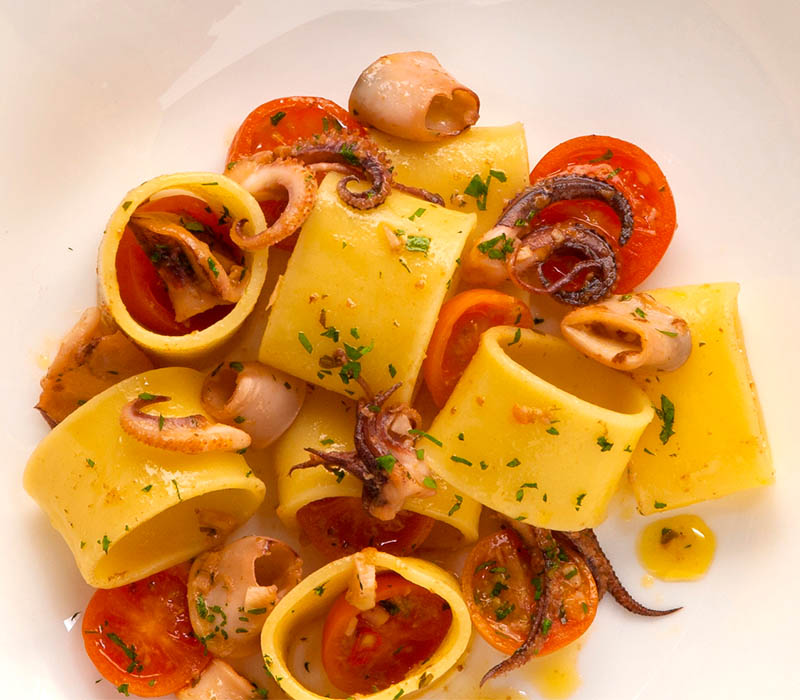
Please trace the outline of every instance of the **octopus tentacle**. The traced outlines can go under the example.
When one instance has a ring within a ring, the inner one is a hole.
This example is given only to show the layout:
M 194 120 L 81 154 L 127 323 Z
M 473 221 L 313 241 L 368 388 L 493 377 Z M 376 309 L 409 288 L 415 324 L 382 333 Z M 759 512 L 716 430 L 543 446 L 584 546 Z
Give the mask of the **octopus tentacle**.
M 465 280 L 473 284 L 497 286 L 506 280 L 510 274 L 507 264 L 509 257 L 520 245 L 520 240 L 531 233 L 532 223 L 537 214 L 555 202 L 573 199 L 595 199 L 609 205 L 619 218 L 621 227 L 618 242 L 620 246 L 625 245 L 632 234 L 634 223 L 632 206 L 625 196 L 610 183 L 583 175 L 571 174 L 544 179 L 519 192 L 506 207 L 494 227 L 485 233 L 468 252 L 462 270 Z M 589 267 L 584 264 L 575 274 Z M 593 234 L 600 239 L 599 234 L 592 230 Z
M 306 220 L 316 200 L 317 184 L 313 171 L 297 160 L 291 158 L 276 159 L 272 152 L 263 151 L 237 161 L 227 174 L 260 201 L 288 193 L 288 201 L 285 209 L 274 223 L 263 231 L 251 236 L 244 236 L 242 220 L 231 229 L 231 239 L 241 248 L 247 250 L 259 250 L 279 242 L 295 232 Z
M 511 671 L 524 665 L 540 652 L 547 636 L 543 628 L 546 613 L 552 604 L 552 592 L 547 575 L 542 575 L 542 594 L 536 605 L 535 611 L 531 623 L 531 627 L 527 637 L 520 647 L 510 656 L 494 666 L 483 676 L 480 682 L 480 686 L 491 679 Z M 513 523 L 513 527 L 520 535 L 524 543 L 529 549 L 543 551 L 548 549 L 548 541 L 553 539 L 549 530 L 528 526 L 519 528 L 517 523 Z
M 175 320 L 180 323 L 193 316 L 217 305 L 235 303 L 241 298 L 244 288 L 244 269 L 238 265 L 225 266 L 221 257 L 213 253 L 209 245 L 195 236 L 183 226 L 181 219 L 177 215 L 157 212 L 133 213 L 128 224 L 145 253 L 150 257 L 164 282 L 175 311 Z
M 419 198 L 431 203 L 444 207 L 445 203 L 442 196 L 424 189 L 407 185 L 394 181 L 392 187 L 395 189 Z
M 564 303 L 581 306 L 603 299 L 609 293 L 617 278 L 616 262 L 614 252 L 608 243 L 592 229 L 578 222 L 562 222 L 551 226 L 541 227 L 524 238 L 516 248 L 507 265 L 508 273 L 516 285 L 533 292 L 548 293 Z M 555 283 L 550 283 L 544 273 L 544 265 L 552 256 L 567 254 L 581 259 L 571 270 Z M 579 278 L 585 276 L 582 286 L 576 290 L 564 289 Z M 531 283 L 524 276 L 532 267 L 538 280 Z
M 627 610 L 636 614 L 646 616 L 663 616 L 679 611 L 681 607 L 665 610 L 656 610 L 648 608 L 636 601 L 624 587 L 602 549 L 593 530 L 588 528 L 583 530 L 560 533 L 576 548 L 585 559 L 597 583 L 600 598 L 606 590 L 611 594 L 615 601 Z
M 506 208 L 498 221 L 498 225 L 525 229 L 536 215 L 543 209 L 558 201 L 581 199 L 594 199 L 608 204 L 619 218 L 621 227 L 618 242 L 620 246 L 624 246 L 632 236 L 634 224 L 632 207 L 626 196 L 608 182 L 584 175 L 568 174 L 541 180 L 519 193 Z
M 337 186 L 337 191 L 341 199 L 347 204 L 355 208 L 363 210 L 375 208 L 384 202 L 391 190 L 392 180 L 391 166 L 384 153 L 378 151 L 368 139 L 349 134 L 322 136 L 318 140 L 298 143 L 290 151 L 292 157 L 307 165 L 325 162 L 342 164 L 354 167 L 362 175 L 366 176 L 370 183 L 370 188 L 363 192 L 352 192 L 347 185 L 351 182 L 358 180 L 358 176 L 351 174 L 341 179 Z
M 386 409 L 382 405 L 400 387 L 399 383 L 373 396 L 365 383 L 365 391 L 370 398 L 361 399 L 357 406 L 354 433 L 355 451 L 321 451 L 311 448 L 305 448 L 312 458 L 293 467 L 290 471 L 321 465 L 335 474 L 341 468 L 362 481 L 362 500 L 365 510 L 380 520 L 392 520 L 403 507 L 406 498 L 417 495 L 430 496 L 435 492 L 424 483 L 430 478 L 430 471 L 426 461 L 417 457 L 414 447 L 416 439 L 411 432 L 422 422 L 419 413 L 403 403 Z
M 230 451 L 243 449 L 251 445 L 251 438 L 247 433 L 237 428 L 219 423 L 213 423 L 201 414 L 177 417 L 168 417 L 143 412 L 142 408 L 170 400 L 168 396 L 143 394 L 124 406 L 120 416 L 120 423 L 123 430 L 137 440 L 149 446 L 191 454 L 213 451 Z

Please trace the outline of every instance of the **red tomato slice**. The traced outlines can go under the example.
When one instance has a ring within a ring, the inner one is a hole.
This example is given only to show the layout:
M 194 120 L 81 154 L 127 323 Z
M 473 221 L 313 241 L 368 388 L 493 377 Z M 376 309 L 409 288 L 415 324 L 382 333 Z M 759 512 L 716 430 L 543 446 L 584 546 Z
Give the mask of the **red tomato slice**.
M 84 614 L 83 635 L 86 652 L 100 674 L 122 692 L 147 697 L 168 695 L 189 684 L 211 660 L 202 644 L 194 635 L 189 616 L 186 583 L 188 568 L 176 567 L 120 588 L 97 590 L 92 597 Z
M 296 96 L 272 100 L 259 106 L 250 113 L 239 127 L 230 146 L 227 157 L 227 162 L 229 166 L 238 159 L 263 150 L 272 150 L 281 145 L 292 145 L 301 140 L 310 139 L 316 134 L 335 133 L 345 130 L 363 136 L 367 134 L 366 128 L 338 104 L 324 98 Z
M 618 261 L 618 276 L 614 292 L 620 294 L 629 293 L 650 274 L 664 255 L 676 229 L 676 215 L 673 197 L 665 176 L 655 161 L 640 148 L 626 141 L 606 136 L 591 135 L 571 139 L 550 150 L 536 165 L 530 175 L 531 184 L 546 177 L 571 173 L 582 174 L 609 181 L 627 197 L 633 209 L 634 219 L 634 232 L 627 244 L 621 248 L 617 243 L 620 229 L 619 221 L 609 206 L 594 200 L 579 200 L 558 202 L 544 209 L 533 222 L 552 223 L 573 219 L 589 225 L 603 235 L 613 248 Z
M 392 521 L 382 521 L 369 515 L 364 509 L 360 498 L 350 497 L 334 497 L 315 501 L 304 506 L 297 513 L 298 524 L 318 551 L 331 560 L 355 553 L 367 547 L 372 547 L 399 556 L 406 556 L 412 553 L 425 541 L 434 525 L 434 519 L 402 509 Z
M 533 328 L 534 323 L 529 309 L 521 300 L 495 290 L 485 289 L 473 289 L 458 294 L 442 306 L 423 365 L 424 380 L 434 401 L 439 408 L 443 407 L 457 382 L 477 350 L 481 334 L 490 327 L 501 325 L 515 325 L 522 328 Z
M 279 146 L 293 145 L 299 141 L 310 139 L 315 135 L 345 131 L 365 136 L 368 132 L 351 114 L 332 101 L 318 97 L 285 97 L 262 104 L 250 113 L 239 128 L 228 151 L 226 170 L 241 158 L 263 150 L 272 150 Z M 285 208 L 285 200 L 265 200 L 260 203 L 268 225 L 272 225 L 279 217 Z M 296 234 L 276 244 L 280 248 L 292 251 L 296 242 Z
M 220 305 L 193 317 L 183 325 L 175 321 L 174 311 L 164 283 L 153 264 L 139 245 L 133 233 L 127 227 L 120 241 L 115 262 L 118 283 L 121 298 L 131 316 L 142 326 L 162 335 L 183 335 L 196 330 L 203 330 L 224 317 L 232 309 L 231 305 Z M 203 201 L 187 195 L 176 195 L 147 202 L 139 207 L 136 211 L 157 211 L 177 214 L 189 222 L 190 227 L 197 224 L 218 239 L 224 246 L 223 250 L 228 256 L 238 260 L 241 254 L 229 238 L 229 230 L 232 223 L 225 213 L 217 214 Z
M 592 623 L 598 605 L 598 593 L 594 579 L 585 561 L 570 548 L 564 546 L 554 547 L 553 557 L 546 562 L 544 572 L 534 571 L 526 548 L 517 534 L 510 530 L 501 530 L 480 540 L 474 547 L 465 563 L 461 578 L 462 591 L 474 625 L 482 637 L 496 649 L 510 655 L 522 644 L 527 637 L 541 592 L 542 577 L 547 576 L 554 598 L 563 601 L 563 609 L 545 613 L 549 622 L 549 630 L 540 655 L 555 651 L 581 636 Z
M 344 593 L 334 602 L 325 620 L 322 642 L 322 662 L 331 683 L 346 693 L 372 693 L 382 690 L 403 679 L 413 667 L 432 655 L 445 637 L 452 621 L 452 613 L 448 604 L 438 595 L 412 583 L 391 571 L 377 575 L 376 607 L 363 613 L 346 601 Z

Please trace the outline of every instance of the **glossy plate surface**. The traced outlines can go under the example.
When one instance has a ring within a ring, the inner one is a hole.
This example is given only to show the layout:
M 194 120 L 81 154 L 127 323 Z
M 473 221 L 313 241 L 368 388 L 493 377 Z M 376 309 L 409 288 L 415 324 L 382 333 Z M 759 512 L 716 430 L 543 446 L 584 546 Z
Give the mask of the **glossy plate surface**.
M 747 345 L 773 448 L 777 485 L 688 509 L 704 517 L 718 537 L 718 551 L 709 575 L 693 584 L 646 583 L 635 553 L 635 539 L 647 520 L 635 514 L 630 496 L 621 496 L 598 536 L 634 595 L 652 606 L 684 605 L 683 612 L 662 620 L 636 619 L 605 601 L 579 653 L 576 699 L 793 698 L 800 681 L 797 659 L 797 504 L 800 497 L 796 409 L 800 389 L 796 366 L 800 321 L 788 308 L 800 294 L 800 53 L 796 39 L 800 6 L 792 0 L 758 3 L 722 0 L 669 2 L 416 2 L 396 0 L 281 3 L 242 1 L 102 3 L 77 1 L 4 3 L 0 16 L 4 108 L 1 113 L 4 175 L 0 196 L 3 285 L 3 460 L 0 520 L 4 536 L 2 696 L 10 698 L 119 698 L 83 656 L 79 622 L 69 631 L 63 621 L 84 608 L 90 594 L 62 541 L 20 486 L 26 459 L 47 428 L 34 410 L 40 377 L 63 334 L 94 299 L 96 251 L 105 223 L 125 191 L 147 179 L 166 172 L 221 169 L 233 131 L 253 106 L 289 94 L 322 94 L 344 105 L 357 74 L 380 54 L 404 50 L 427 49 L 482 97 L 481 125 L 524 121 L 532 164 L 553 145 L 579 134 L 605 133 L 637 143 L 658 161 L 670 181 L 678 208 L 679 229 L 666 257 L 645 287 L 734 280 L 742 284 L 740 304 Z M 439 697 L 539 697 L 542 684 L 525 671 L 476 691 L 475 681 L 494 657 L 476 640 L 475 661 L 437 692 Z M 263 531 L 273 520 L 265 517 L 248 528 Z

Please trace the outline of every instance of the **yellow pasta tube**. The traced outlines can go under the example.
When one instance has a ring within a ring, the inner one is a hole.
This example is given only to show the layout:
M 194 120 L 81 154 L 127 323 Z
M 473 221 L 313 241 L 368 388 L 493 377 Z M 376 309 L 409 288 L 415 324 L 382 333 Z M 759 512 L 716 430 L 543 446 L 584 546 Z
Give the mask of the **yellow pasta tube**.
M 361 557 L 365 564 L 375 566 L 377 571 L 393 571 L 407 580 L 439 595 L 448 603 L 452 612 L 452 621 L 444 639 L 433 655 L 401 681 L 381 691 L 357 697 L 372 700 L 389 700 L 417 691 L 439 678 L 455 664 L 465 651 L 471 636 L 471 620 L 457 583 L 451 575 L 432 563 L 414 558 L 401 558 L 369 548 L 359 553 L 332 562 L 305 578 L 280 601 L 267 619 L 262 632 L 261 643 L 265 666 L 284 692 L 295 700 L 320 700 L 324 697 L 305 687 L 291 671 L 288 652 L 294 637 L 310 622 L 323 616 L 335 599 L 346 589 L 355 576 L 355 557 Z
M 606 508 L 637 441 L 654 414 L 648 398 L 629 377 L 587 359 L 559 338 L 512 327 L 497 327 L 483 333 L 479 348 L 449 399 L 432 424 L 429 434 L 443 446 L 429 442 L 426 450 L 437 472 L 459 491 L 506 515 L 537 526 L 560 530 L 577 530 L 598 525 L 605 518 Z
M 164 368 L 136 375 L 104 391 L 73 412 L 42 441 L 29 459 L 24 476 L 24 487 L 50 518 L 50 522 L 66 541 L 86 582 L 97 588 L 118 587 L 188 559 L 206 549 L 221 543 L 230 531 L 247 520 L 259 506 L 265 495 L 265 485 L 252 474 L 244 458 L 237 453 L 217 452 L 189 455 L 148 446 L 125 433 L 119 425 L 122 407 L 143 393 L 162 394 L 172 398 L 158 407 L 164 417 L 204 414 L 199 400 L 204 374 L 185 368 Z
M 128 192 L 110 218 L 99 249 L 98 266 L 98 292 L 101 304 L 106 308 L 123 332 L 141 346 L 160 357 L 165 362 L 191 361 L 221 345 L 235 333 L 254 307 L 266 277 L 268 254 L 267 250 L 245 254 L 245 285 L 241 297 L 224 317 L 204 330 L 174 336 L 162 335 L 144 327 L 132 317 L 122 300 L 117 279 L 116 260 L 120 241 L 130 218 L 139 206 L 164 193 L 190 194 L 206 202 L 216 211 L 228 211 L 231 223 L 245 218 L 244 233 L 250 236 L 265 229 L 266 223 L 259 205 L 252 195 L 226 176 L 215 173 L 191 172 L 160 176 L 148 181 Z
M 774 475 L 770 450 L 760 406 L 747 358 L 737 306 L 738 283 L 696 285 L 656 290 L 649 293 L 688 323 L 692 338 L 692 351 L 686 363 L 674 372 L 634 372 L 634 378 L 658 410 L 658 419 L 647 428 L 632 458 L 629 474 L 640 513 L 649 514 L 723 496 L 741 490 L 773 483 Z
M 394 177 L 398 182 L 423 188 L 441 195 L 447 207 L 466 212 L 474 212 L 477 217 L 477 224 L 470 242 L 495 225 L 506 203 L 529 184 L 528 152 L 524 129 L 520 122 L 505 126 L 493 127 L 472 127 L 455 137 L 432 143 L 411 142 L 372 129 L 371 136 L 388 155 L 394 167 Z
M 335 188 L 341 176 L 331 172 L 320 186 L 315 207 L 305 223 L 283 279 L 278 284 L 259 355 L 259 361 L 346 396 L 361 395 L 361 387 L 351 379 L 343 379 L 333 354 L 348 348 L 347 362 L 358 363 L 360 375 L 378 392 L 397 382 L 403 382 L 393 398 L 409 402 L 414 390 L 424 354 L 465 242 L 475 223 L 474 215 L 455 212 L 399 192 L 394 192 L 376 209 L 360 211 L 343 204 Z M 351 363 L 349 372 L 352 377 L 356 367 Z
M 342 479 L 321 466 L 288 473 L 293 466 L 307 460 L 309 455 L 304 448 L 310 447 L 322 450 L 352 450 L 355 415 L 355 403 L 331 392 L 316 388 L 307 398 L 296 420 L 273 447 L 272 457 L 278 480 L 278 516 L 287 527 L 297 528 L 296 514 L 298 510 L 311 502 L 332 497 L 361 497 L 362 483 L 354 476 L 345 473 Z M 479 503 L 451 486 L 442 478 L 434 477 L 437 487 L 434 495 L 426 498 L 414 497 L 406 501 L 405 508 L 435 519 L 456 528 L 468 542 L 476 541 L 481 507 Z M 426 449 L 426 445 L 419 444 L 421 449 Z

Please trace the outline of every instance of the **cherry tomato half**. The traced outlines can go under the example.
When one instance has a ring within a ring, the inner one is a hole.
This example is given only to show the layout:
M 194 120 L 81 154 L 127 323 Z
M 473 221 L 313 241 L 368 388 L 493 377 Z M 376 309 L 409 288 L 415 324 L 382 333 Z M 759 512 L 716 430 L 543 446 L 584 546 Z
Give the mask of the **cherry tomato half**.
M 366 128 L 344 109 L 332 101 L 318 97 L 284 97 L 267 102 L 254 109 L 241 124 L 229 148 L 226 170 L 239 159 L 263 150 L 272 150 L 279 146 L 290 146 L 300 141 L 310 139 L 315 135 L 334 134 L 343 131 L 354 133 L 364 137 L 367 133 Z M 265 200 L 260 203 L 268 225 L 273 225 L 285 208 L 285 200 Z M 294 235 L 276 244 L 280 248 L 292 250 L 297 240 Z
M 231 305 L 220 305 L 193 317 L 184 324 L 175 321 L 175 314 L 164 283 L 152 262 L 138 243 L 132 231 L 126 228 L 120 241 L 115 262 L 117 278 L 121 298 L 131 316 L 141 325 L 154 332 L 164 335 L 183 335 L 192 331 L 205 329 L 225 316 L 231 309 Z M 229 230 L 232 223 L 223 213 L 215 213 L 204 201 L 188 195 L 175 195 L 147 202 L 136 209 L 141 212 L 154 211 L 178 214 L 194 228 L 200 227 L 225 245 L 226 254 L 237 259 L 240 254 L 236 253 L 229 236 Z
M 650 274 L 664 255 L 676 229 L 676 215 L 673 197 L 665 176 L 655 161 L 640 148 L 626 141 L 606 136 L 591 135 L 571 139 L 550 150 L 536 165 L 530 175 L 531 184 L 546 177 L 567 174 L 580 174 L 606 180 L 623 193 L 631 204 L 634 216 L 634 231 L 628 243 L 622 247 L 617 244 L 620 228 L 619 220 L 608 205 L 594 200 L 578 200 L 557 202 L 543 210 L 533 221 L 550 224 L 571 219 L 587 224 L 600 232 L 612 246 L 618 261 L 618 278 L 613 292 L 621 294 L 630 292 Z
M 440 596 L 407 580 L 391 571 L 376 576 L 376 607 L 363 613 L 347 602 L 344 593 L 334 602 L 325 620 L 322 642 L 322 660 L 325 671 L 333 685 L 347 693 L 373 693 L 386 688 L 406 677 L 410 669 L 433 654 L 446 635 L 452 620 L 452 613 L 448 604 Z
M 545 558 L 543 571 L 536 571 L 525 545 L 513 530 L 501 530 L 480 540 L 473 548 L 464 566 L 461 579 L 462 591 L 474 625 L 482 637 L 497 650 L 510 655 L 524 642 L 528 635 L 545 576 L 553 593 L 552 599 L 563 602 L 553 610 L 544 612 L 549 629 L 540 655 L 556 651 L 581 636 L 593 622 L 598 602 L 598 593 L 594 579 L 585 561 L 567 546 L 554 545 L 551 557 Z
M 84 614 L 83 627 L 84 645 L 89 658 L 103 677 L 119 689 L 144 697 L 156 697 L 170 694 L 189 684 L 211 660 L 202 644 L 194 635 L 189 616 L 187 597 L 187 567 L 176 567 L 119 588 L 98 590 L 93 595 Z
M 533 328 L 534 323 L 529 308 L 519 299 L 492 289 L 472 289 L 454 296 L 442 306 L 431 339 L 423 366 L 424 379 L 434 401 L 439 408 L 443 407 L 457 382 L 477 350 L 481 334 L 489 328 L 500 325 L 515 325 L 522 328 Z
M 318 551 L 331 560 L 352 554 L 369 546 L 399 556 L 407 556 L 414 552 L 427 538 L 435 524 L 432 518 L 402 509 L 392 521 L 381 521 L 367 513 L 363 507 L 361 499 L 356 497 L 331 497 L 312 502 L 302 507 L 297 513 L 298 524 Z

